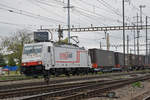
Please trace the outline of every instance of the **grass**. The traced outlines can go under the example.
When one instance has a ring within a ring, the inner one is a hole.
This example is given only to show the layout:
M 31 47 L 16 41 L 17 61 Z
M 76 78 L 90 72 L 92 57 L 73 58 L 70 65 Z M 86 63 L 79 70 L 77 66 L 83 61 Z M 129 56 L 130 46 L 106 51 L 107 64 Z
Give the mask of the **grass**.
M 143 87 L 141 83 L 142 82 L 136 82 L 132 84 L 132 87 L 137 88 L 135 87 L 142 88 Z
M 0 75 L 0 80 L 21 80 L 28 79 L 32 79 L 32 77 L 28 77 L 24 75 L 21 75 L 19 71 L 11 71 L 3 73 L 3 75 Z
M 33 77 L 28 77 L 24 75 L 22 75 L 21 76 L 20 71 L 11 71 L 9 72 L 10 73 L 6 72 L 2 75 L 0 75 L 0 80 L 20 80 L 29 79 L 33 79 Z M 111 75 L 115 73 L 108 73 L 98 72 L 97 75 Z M 150 70 L 141 70 L 139 71 L 131 71 L 134 72 L 150 72 Z M 62 74 L 63 75 L 59 75 L 59 77 L 68 77 L 66 75 Z M 55 75 L 51 75 L 51 78 L 55 78 Z M 40 79 L 43 77 L 41 76 L 37 77 Z M 127 72 L 121 72 L 124 73 L 129 73 Z M 89 74 L 87 75 L 91 75 L 93 74 Z M 85 75 L 81 75 L 79 76 L 83 76 Z M 71 74 L 70 76 L 72 76 Z M 95 75 L 96 75 L 96 74 L 95 73 Z M 119 76 L 119 78 L 120 78 L 120 77 Z M 136 82 L 136 84 L 137 84 L 137 83 Z M 138 84 L 139 84 L 139 83 L 138 82 Z

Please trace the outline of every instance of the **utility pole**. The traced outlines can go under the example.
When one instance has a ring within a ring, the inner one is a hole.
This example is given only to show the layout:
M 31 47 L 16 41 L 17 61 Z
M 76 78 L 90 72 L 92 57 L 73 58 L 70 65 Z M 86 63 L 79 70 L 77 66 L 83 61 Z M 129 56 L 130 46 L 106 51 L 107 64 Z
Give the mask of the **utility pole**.
M 135 39 L 136 41 L 135 31 L 134 29 L 134 54 L 136 54 L 136 42 Z
M 138 17 L 139 17 L 137 12 L 137 49 L 138 61 L 139 64 L 139 30 L 138 25 L 139 27 L 138 23 L 139 19 Z
M 129 35 L 127 35 L 127 54 L 130 54 L 129 53 Z M 127 58 L 126 63 L 127 65 L 129 61 Z M 127 56 L 128 59 L 128 55 Z
M 145 5 L 141 5 L 139 6 L 140 8 L 140 17 L 141 29 L 142 27 L 142 22 L 143 24 L 142 17 L 142 9 L 146 7 Z
M 43 28 L 41 24 L 40 27 L 41 31 Z
M 149 50 L 148 57 L 150 57 L 150 41 L 149 44 Z
M 109 33 L 107 33 L 106 38 L 107 49 L 109 52 L 110 48 L 109 37 Z
M 61 28 L 61 25 L 59 25 L 58 31 L 58 35 L 59 41 L 59 43 L 62 37 L 63 39 L 63 32 Z
M 123 0 L 122 0 L 122 4 L 123 16 L 123 48 L 124 60 L 124 68 L 126 64 L 125 63 L 125 3 L 124 5 L 125 1 Z
M 70 43 L 70 7 L 71 9 L 70 4 L 70 0 L 68 0 L 68 7 L 67 5 L 68 11 L 68 43 Z
M 146 15 L 146 57 L 145 62 L 146 60 L 146 66 L 148 63 L 148 44 L 147 46 L 148 39 L 148 35 L 147 37 L 148 32 L 147 27 L 148 21 L 148 17 Z
M 130 54 L 132 54 L 132 49 L 130 47 Z
M 136 54 L 136 42 L 135 39 L 136 41 L 136 37 L 135 33 L 136 29 L 135 27 L 133 31 L 134 35 L 134 54 Z M 133 23 L 131 23 L 135 26 L 137 26 Z
M 67 7 L 63 7 L 68 9 L 68 18 L 67 16 L 68 24 L 68 30 L 67 28 L 68 32 L 68 43 L 70 43 L 70 36 L 71 38 L 70 34 L 71 30 L 70 25 L 70 8 L 74 8 L 71 6 L 70 5 L 70 0 L 68 0 Z M 64 1 L 63 0 L 63 2 L 64 2 Z
M 129 35 L 127 35 L 127 54 L 129 54 Z

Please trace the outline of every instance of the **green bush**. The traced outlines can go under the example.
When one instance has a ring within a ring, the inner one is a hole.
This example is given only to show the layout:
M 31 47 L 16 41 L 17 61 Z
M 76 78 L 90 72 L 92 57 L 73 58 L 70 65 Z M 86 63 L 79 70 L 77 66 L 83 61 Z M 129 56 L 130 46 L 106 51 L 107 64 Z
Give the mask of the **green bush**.
M 135 87 L 141 88 L 142 86 L 141 82 L 136 82 L 132 84 L 132 87 L 137 88 Z

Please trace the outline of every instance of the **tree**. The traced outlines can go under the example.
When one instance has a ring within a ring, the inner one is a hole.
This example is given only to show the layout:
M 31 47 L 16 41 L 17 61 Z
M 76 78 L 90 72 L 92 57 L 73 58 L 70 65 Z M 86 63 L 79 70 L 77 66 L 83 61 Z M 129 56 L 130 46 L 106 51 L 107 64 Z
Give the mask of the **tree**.
M 12 55 L 9 55 L 8 60 L 8 66 L 16 66 L 16 63 Z
M 13 34 L 11 35 L 13 36 L 3 38 L 2 42 L 2 46 L 3 48 L 7 48 L 7 51 L 12 53 L 10 55 L 12 56 L 8 56 L 8 60 L 10 60 L 10 61 L 13 65 L 13 60 L 15 59 L 19 66 L 21 65 L 21 61 L 22 55 L 23 47 L 25 43 L 29 43 L 33 42 L 32 36 L 32 32 L 29 31 L 25 29 L 24 30 L 20 30 Z
M 4 58 L 4 57 L 1 53 L 0 56 L 0 66 L 5 66 L 6 64 Z
M 54 42 L 57 44 L 68 44 L 68 38 L 65 38 L 65 39 Z

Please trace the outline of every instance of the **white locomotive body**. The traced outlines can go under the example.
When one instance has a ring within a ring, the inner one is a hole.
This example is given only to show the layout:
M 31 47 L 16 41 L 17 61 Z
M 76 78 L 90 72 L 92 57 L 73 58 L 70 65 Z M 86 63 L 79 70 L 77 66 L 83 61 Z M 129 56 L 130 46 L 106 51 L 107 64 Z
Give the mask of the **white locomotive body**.
M 26 75 L 38 75 L 51 74 L 55 75 L 64 74 L 73 74 L 86 73 L 92 69 L 90 57 L 88 50 L 86 50 L 77 46 L 72 45 L 62 44 L 60 45 L 55 43 L 49 42 L 43 42 L 39 43 L 25 44 L 24 47 L 22 58 L 22 72 Z

